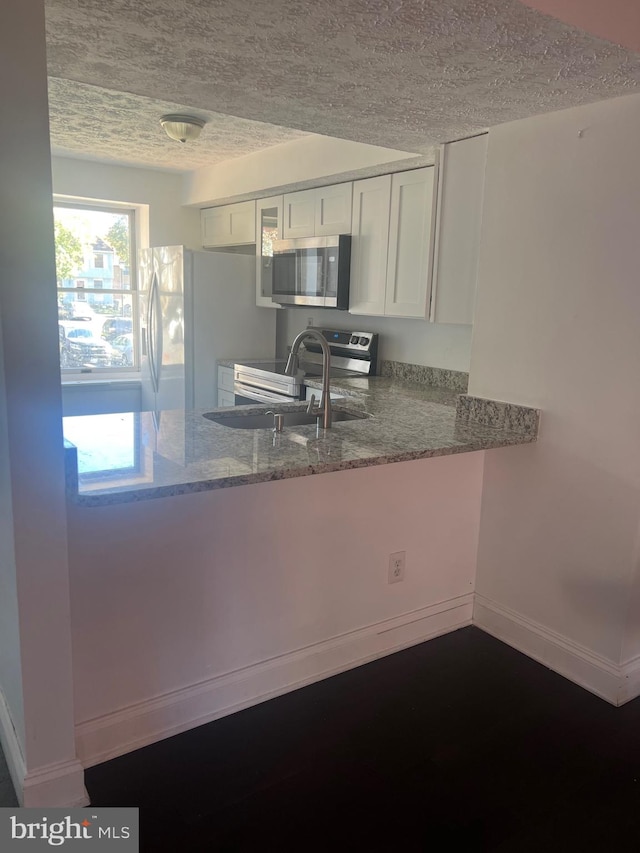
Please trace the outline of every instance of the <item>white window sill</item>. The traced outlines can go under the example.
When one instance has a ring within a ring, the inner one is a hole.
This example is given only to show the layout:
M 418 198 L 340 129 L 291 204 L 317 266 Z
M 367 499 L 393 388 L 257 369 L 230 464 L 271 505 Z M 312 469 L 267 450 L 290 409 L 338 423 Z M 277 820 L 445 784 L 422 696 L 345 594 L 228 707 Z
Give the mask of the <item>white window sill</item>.
M 77 375 L 63 377 L 61 383 L 65 389 L 74 389 L 79 390 L 85 387 L 103 387 L 110 390 L 140 386 L 141 382 L 141 376 L 139 372 L 124 374 L 111 374 L 107 376 L 101 376 L 94 374 L 85 374 L 81 376 Z

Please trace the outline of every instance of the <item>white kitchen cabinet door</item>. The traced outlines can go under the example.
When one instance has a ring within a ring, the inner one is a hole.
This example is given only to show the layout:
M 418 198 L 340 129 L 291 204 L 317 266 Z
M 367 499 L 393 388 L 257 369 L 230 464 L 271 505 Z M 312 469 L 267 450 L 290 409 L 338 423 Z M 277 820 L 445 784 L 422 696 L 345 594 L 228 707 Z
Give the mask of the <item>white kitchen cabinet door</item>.
M 222 366 L 220 364 L 217 369 L 217 384 L 219 389 L 234 392 L 234 371 L 233 367 Z
M 352 235 L 349 312 L 354 314 L 371 315 L 383 315 L 385 311 L 385 299 L 391 190 L 391 175 L 387 175 L 353 182 L 352 221 Z
M 283 195 L 261 199 L 256 202 L 256 303 L 259 307 L 277 308 L 283 307 L 271 300 L 273 281 L 273 242 L 282 238 L 283 212 Z
M 284 195 L 284 206 L 283 239 L 315 236 L 315 213 L 316 189 L 310 189 Z
M 255 243 L 256 238 L 255 225 L 255 201 L 248 201 L 201 210 L 202 245 L 206 248 L 248 244 Z
M 218 390 L 217 407 L 230 407 L 235 406 L 235 395 L 227 391 L 221 390 L 219 387 Z
M 351 234 L 352 220 L 352 195 L 353 185 L 350 181 L 340 184 L 316 189 L 315 208 L 315 236 L 329 236 L 343 234 Z
M 440 161 L 439 192 L 430 320 L 437 323 L 472 324 L 475 302 L 485 170 L 488 134 L 444 145 L 440 148 Z
M 428 319 L 429 301 L 431 280 L 434 213 L 436 168 L 431 167 L 393 174 L 391 188 L 391 203 L 385 303 L 384 315 L 391 316 Z
M 218 365 L 217 370 L 217 407 L 227 407 L 235 405 L 234 382 L 234 371 L 232 367 Z

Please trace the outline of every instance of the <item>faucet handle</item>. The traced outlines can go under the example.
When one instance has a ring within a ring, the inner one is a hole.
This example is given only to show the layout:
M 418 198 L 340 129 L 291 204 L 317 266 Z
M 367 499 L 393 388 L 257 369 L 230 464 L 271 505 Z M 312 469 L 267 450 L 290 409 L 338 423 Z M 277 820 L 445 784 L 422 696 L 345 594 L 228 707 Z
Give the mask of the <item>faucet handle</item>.
M 308 402 L 307 409 L 307 414 L 312 414 L 316 399 L 314 394 L 312 394 Z

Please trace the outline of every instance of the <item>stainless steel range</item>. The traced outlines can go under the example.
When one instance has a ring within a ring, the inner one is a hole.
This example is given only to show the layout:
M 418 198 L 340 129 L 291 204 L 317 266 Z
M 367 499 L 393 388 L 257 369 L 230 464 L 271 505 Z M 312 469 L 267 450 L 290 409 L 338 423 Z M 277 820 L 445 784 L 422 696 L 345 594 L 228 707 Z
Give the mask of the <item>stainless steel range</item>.
M 285 375 L 286 358 L 271 361 L 239 362 L 234 363 L 234 382 L 235 404 L 242 405 L 260 403 L 294 402 L 304 399 L 304 378 L 310 376 L 320 376 L 322 372 L 322 357 L 320 345 L 309 339 L 300 350 L 300 372 L 295 376 Z M 331 378 L 343 378 L 377 374 L 378 337 L 376 333 L 315 328 L 325 337 L 331 352 Z

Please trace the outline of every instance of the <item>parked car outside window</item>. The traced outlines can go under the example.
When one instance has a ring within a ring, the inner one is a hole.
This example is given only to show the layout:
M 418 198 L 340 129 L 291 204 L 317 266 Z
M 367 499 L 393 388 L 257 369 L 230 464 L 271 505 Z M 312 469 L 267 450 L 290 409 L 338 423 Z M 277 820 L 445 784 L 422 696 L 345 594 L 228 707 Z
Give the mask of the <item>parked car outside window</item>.
M 133 345 L 133 334 L 124 334 L 115 338 L 110 342 L 113 348 L 120 353 L 123 366 L 131 366 L 134 364 Z
M 94 366 L 113 367 L 122 365 L 122 355 L 107 342 L 96 335 L 95 331 L 89 324 L 71 321 L 59 322 L 60 361 L 63 368 L 76 367 L 90 367 Z
M 112 341 L 119 336 L 131 333 L 133 330 L 132 319 L 124 317 L 113 317 L 104 321 L 102 328 L 102 337 L 108 341 Z
M 115 203 L 71 202 L 66 199 L 54 199 L 54 213 L 60 356 L 63 382 L 72 378 L 72 374 L 105 373 L 137 365 L 139 348 L 137 324 L 133 322 L 138 310 L 135 232 L 135 209 Z M 112 342 L 123 335 L 132 335 L 133 346 L 122 340 L 119 347 L 113 347 Z

